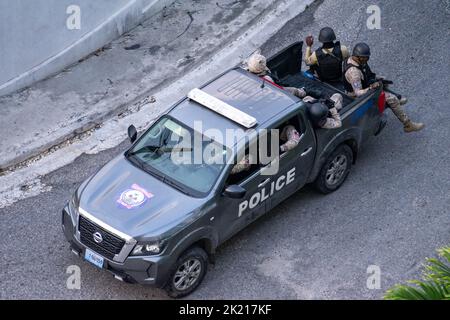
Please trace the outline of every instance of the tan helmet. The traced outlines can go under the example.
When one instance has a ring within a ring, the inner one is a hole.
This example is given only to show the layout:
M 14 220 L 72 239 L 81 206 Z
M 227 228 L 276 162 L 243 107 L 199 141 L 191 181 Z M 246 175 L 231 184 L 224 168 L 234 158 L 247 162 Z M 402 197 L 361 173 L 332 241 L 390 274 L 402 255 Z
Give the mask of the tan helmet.
M 263 55 L 259 54 L 253 54 L 248 60 L 247 64 L 248 68 L 249 71 L 256 74 L 260 74 L 264 72 L 269 70 L 266 64 L 266 59 Z

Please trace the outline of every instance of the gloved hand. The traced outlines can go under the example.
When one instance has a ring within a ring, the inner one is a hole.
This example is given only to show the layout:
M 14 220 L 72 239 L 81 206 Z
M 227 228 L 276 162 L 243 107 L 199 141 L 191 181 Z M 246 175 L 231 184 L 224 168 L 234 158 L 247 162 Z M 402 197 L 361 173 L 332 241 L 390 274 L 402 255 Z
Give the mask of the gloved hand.
M 375 82 L 370 85 L 370 89 L 375 89 L 379 88 L 381 84 L 379 83 L 381 82 L 376 81 L 378 82 Z
M 314 37 L 311 35 L 309 36 L 307 36 L 305 40 L 306 43 L 308 47 L 311 47 L 313 45 L 314 41 Z
M 332 100 L 328 98 L 324 99 L 323 103 L 324 101 L 324 103 L 328 108 L 330 110 L 334 108 L 335 108 L 335 102 Z

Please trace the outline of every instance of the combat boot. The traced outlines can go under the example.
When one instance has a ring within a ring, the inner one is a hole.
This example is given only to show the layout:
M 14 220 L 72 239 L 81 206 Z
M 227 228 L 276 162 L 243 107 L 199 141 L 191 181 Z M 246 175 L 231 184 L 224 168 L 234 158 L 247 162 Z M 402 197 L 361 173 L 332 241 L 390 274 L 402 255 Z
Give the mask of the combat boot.
M 423 130 L 422 129 L 426 126 L 422 123 L 416 123 L 409 120 L 409 121 L 405 123 L 404 127 L 404 131 L 407 133 Z

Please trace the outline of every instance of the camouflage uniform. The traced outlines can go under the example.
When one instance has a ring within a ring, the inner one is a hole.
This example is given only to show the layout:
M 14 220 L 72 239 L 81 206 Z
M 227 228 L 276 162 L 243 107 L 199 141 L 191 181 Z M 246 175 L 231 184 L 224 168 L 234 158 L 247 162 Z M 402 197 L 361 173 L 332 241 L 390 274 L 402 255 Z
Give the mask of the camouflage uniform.
M 328 117 L 325 122 L 319 126 L 325 129 L 333 129 L 340 128 L 342 125 L 341 116 L 340 118 L 339 110 L 342 109 L 343 99 L 342 95 L 338 94 L 334 94 L 330 99 L 334 101 L 335 103 L 335 107 L 329 110 L 331 114 L 332 118 Z
M 298 97 L 298 98 L 302 98 L 301 99 L 306 97 L 306 92 L 303 88 L 289 87 L 283 87 L 283 89 L 287 91 L 291 94 Z M 275 83 L 274 81 L 269 75 L 265 74 L 262 74 L 258 76 L 260 76 L 269 81 Z
M 250 155 L 246 155 L 232 168 L 231 173 L 232 175 L 237 174 L 244 171 L 249 170 L 252 164 L 252 158 Z
M 305 96 L 307 97 L 303 98 L 303 102 L 309 103 L 313 103 L 317 102 L 317 99 L 313 97 L 309 96 Z
M 331 117 L 327 117 L 325 121 L 323 123 L 319 123 L 318 126 L 325 129 L 333 129 L 340 128 L 342 125 L 342 121 L 339 112 L 339 110 L 341 110 L 343 106 L 343 98 L 341 94 L 337 93 L 330 97 L 330 100 L 334 101 L 335 105 L 335 107 L 329 110 L 331 114 Z M 303 99 L 303 101 L 309 103 L 313 103 L 317 102 L 317 99 L 308 96 Z
M 299 133 L 293 125 L 292 125 L 285 126 L 280 135 L 280 140 L 283 141 L 287 141 L 282 145 L 280 146 L 280 150 L 281 152 L 285 152 L 289 151 L 293 149 L 297 146 L 300 141 L 300 135 Z
M 420 123 L 413 123 L 409 118 L 401 105 L 407 100 L 400 101 L 393 93 L 385 92 L 386 96 L 386 102 L 388 106 L 393 112 L 396 117 L 400 120 L 404 126 L 406 132 L 416 131 L 422 129 L 424 125 Z M 363 89 L 362 80 L 364 77 L 362 71 L 355 67 L 350 67 L 345 74 L 346 80 L 350 83 L 354 92 L 350 94 L 357 97 L 364 95 L 372 88 L 367 88 Z M 348 59 L 348 63 L 358 66 L 358 63 L 351 57 Z
M 270 71 L 266 64 L 266 58 L 262 55 L 257 53 L 252 55 L 247 62 L 248 70 L 249 71 L 273 83 L 275 83 L 272 77 L 271 78 L 268 74 Z M 292 87 L 282 87 L 287 91 L 292 94 L 300 98 L 305 98 L 306 94 L 305 90 L 303 89 Z

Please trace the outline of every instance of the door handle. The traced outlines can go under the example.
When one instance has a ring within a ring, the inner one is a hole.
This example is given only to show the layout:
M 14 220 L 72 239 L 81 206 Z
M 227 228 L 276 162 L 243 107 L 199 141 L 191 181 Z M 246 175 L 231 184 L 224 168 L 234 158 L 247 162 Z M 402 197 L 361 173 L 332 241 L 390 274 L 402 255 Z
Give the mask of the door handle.
M 271 179 L 269 178 L 268 178 L 262 182 L 258 185 L 258 188 L 262 188 L 263 187 L 269 183 Z
M 301 155 L 301 157 L 303 157 L 309 154 L 313 149 L 314 148 L 310 147 L 304 151 Z

